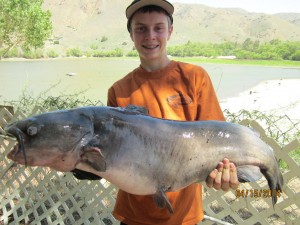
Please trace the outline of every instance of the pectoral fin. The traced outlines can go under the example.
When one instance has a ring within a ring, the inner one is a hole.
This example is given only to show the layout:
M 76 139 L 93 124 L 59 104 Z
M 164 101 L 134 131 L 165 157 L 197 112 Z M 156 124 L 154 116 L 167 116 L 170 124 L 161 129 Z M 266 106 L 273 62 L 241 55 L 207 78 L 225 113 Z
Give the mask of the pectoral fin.
M 81 158 L 80 162 L 86 164 L 91 167 L 97 171 L 102 172 L 106 171 L 106 163 L 104 158 L 102 154 L 100 149 L 96 147 L 89 147 L 91 148 L 86 148 L 81 156 Z
M 168 211 L 172 214 L 174 213 L 173 209 L 167 197 L 163 188 L 158 188 L 157 192 L 153 195 L 153 197 L 154 201 L 157 206 L 157 207 L 162 208 L 163 208 L 167 207 Z
M 237 174 L 239 182 L 253 182 L 259 180 L 262 176 L 263 174 L 261 172 L 259 167 L 252 165 L 246 165 L 242 166 L 238 166 L 237 169 Z

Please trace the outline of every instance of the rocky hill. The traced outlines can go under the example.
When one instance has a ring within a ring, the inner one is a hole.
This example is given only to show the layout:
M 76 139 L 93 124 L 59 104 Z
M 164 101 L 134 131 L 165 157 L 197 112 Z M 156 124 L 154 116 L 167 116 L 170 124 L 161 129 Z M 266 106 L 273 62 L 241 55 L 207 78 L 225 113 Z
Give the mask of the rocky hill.
M 267 14 L 257 13 L 250 13 L 241 9 L 233 8 L 228 9 L 218 8 L 214 8 L 198 4 L 187 4 L 175 3 L 174 26 L 174 33 L 169 44 L 172 45 L 185 43 L 189 41 L 196 42 L 210 42 L 217 43 L 228 41 L 242 42 L 248 38 L 262 42 L 269 41 L 275 39 L 296 41 L 300 41 L 300 14 L 294 13 Z M 45 0 L 44 4 L 44 8 L 51 11 L 54 30 L 52 42 L 46 46 L 62 51 L 71 48 L 77 47 L 81 49 L 97 48 L 104 50 L 118 48 L 132 49 L 133 46 L 126 29 L 126 23 L 125 10 L 132 0 Z

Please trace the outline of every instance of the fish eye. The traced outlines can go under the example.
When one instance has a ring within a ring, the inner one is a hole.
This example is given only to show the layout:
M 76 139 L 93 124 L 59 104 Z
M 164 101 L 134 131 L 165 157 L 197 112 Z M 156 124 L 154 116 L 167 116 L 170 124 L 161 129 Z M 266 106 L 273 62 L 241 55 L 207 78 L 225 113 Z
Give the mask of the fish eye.
M 33 136 L 37 134 L 38 132 L 38 128 L 35 126 L 31 126 L 27 128 L 27 133 L 29 136 Z

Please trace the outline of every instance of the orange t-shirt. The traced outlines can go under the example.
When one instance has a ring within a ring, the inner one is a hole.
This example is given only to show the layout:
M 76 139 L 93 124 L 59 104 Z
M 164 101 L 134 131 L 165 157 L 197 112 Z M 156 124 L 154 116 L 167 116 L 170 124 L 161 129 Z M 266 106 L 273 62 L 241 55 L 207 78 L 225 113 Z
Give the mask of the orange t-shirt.
M 151 116 L 160 118 L 185 121 L 206 120 L 225 120 L 215 93 L 212 83 L 208 75 L 204 69 L 198 66 L 181 62 L 171 61 L 168 66 L 160 70 L 152 72 L 147 72 L 142 67 L 137 68 L 120 80 L 113 84 L 108 93 L 108 105 L 115 107 L 125 107 L 130 104 L 146 107 L 148 109 Z M 170 225 L 194 225 L 203 219 L 202 194 L 202 186 L 199 184 L 193 184 L 176 192 L 170 192 L 166 193 L 169 200 L 174 210 L 174 214 L 170 214 L 167 209 L 159 209 L 155 204 L 152 196 L 138 196 L 119 190 L 113 214 L 117 219 L 129 225 L 155 224 Z

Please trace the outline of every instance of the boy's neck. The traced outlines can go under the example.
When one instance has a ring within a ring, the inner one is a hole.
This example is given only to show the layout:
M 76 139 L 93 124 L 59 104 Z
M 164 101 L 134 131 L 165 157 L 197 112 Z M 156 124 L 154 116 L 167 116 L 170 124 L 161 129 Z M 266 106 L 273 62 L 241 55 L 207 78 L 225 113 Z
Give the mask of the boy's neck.
M 170 59 L 166 56 L 162 59 L 156 60 L 158 59 L 152 60 L 142 60 L 144 59 L 140 58 L 141 63 L 141 67 L 145 70 L 149 72 L 152 72 L 163 69 L 164 68 L 170 63 Z

